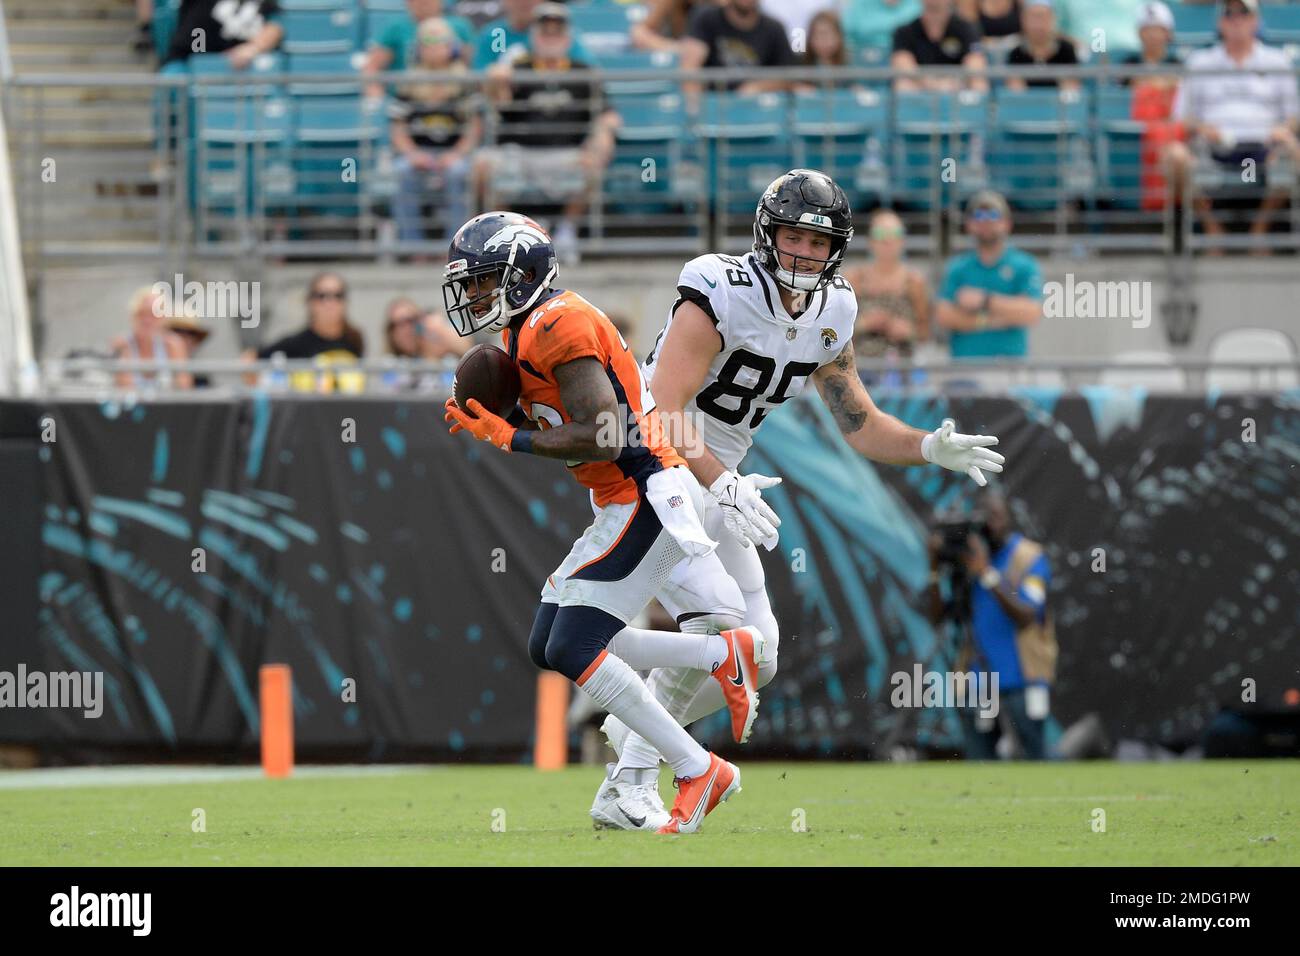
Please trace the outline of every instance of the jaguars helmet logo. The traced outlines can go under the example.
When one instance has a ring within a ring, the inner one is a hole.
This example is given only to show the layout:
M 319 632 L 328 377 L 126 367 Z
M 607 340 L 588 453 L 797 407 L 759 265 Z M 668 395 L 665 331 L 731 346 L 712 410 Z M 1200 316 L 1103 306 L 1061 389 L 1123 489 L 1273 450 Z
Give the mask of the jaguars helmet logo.
M 833 328 L 825 327 L 820 330 L 822 343 L 825 350 L 830 351 L 836 344 L 838 340 L 837 334 Z

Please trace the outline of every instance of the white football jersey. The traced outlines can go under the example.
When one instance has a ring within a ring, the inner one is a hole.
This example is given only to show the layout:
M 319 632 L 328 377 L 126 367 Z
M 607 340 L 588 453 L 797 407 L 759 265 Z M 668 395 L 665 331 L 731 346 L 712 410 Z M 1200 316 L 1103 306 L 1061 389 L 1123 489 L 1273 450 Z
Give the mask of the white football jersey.
M 651 383 L 659 351 L 681 302 L 692 301 L 711 317 L 721 338 L 721 351 L 713 359 L 703 387 L 685 410 L 702 430 L 705 444 L 728 469 L 736 469 L 752 444 L 753 434 L 771 411 L 800 393 L 815 370 L 834 360 L 851 341 L 857 313 L 857 299 L 849 283 L 838 274 L 828 286 L 809 294 L 805 312 L 793 319 L 784 308 L 774 278 L 762 268 L 752 254 L 736 257 L 709 253 L 685 264 L 678 281 L 678 297 L 644 364 L 644 378 Z

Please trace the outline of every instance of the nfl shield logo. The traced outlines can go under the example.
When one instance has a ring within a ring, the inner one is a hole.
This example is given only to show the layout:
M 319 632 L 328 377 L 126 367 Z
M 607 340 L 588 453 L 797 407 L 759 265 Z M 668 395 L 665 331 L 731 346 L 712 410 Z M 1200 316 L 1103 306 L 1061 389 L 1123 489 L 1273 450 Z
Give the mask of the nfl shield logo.
M 675 495 L 668 498 L 668 503 L 671 508 L 677 508 L 682 506 L 684 502 L 682 497 L 679 495 Z

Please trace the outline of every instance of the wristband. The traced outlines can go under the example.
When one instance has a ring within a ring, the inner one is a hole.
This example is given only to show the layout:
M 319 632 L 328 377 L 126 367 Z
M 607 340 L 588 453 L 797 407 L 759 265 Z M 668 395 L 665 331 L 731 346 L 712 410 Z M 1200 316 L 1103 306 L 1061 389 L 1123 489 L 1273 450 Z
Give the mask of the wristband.
M 511 437 L 509 450 L 513 452 L 531 454 L 533 453 L 533 431 L 517 428 Z
M 997 588 L 1002 579 L 999 571 L 995 568 L 989 567 L 980 575 L 979 582 L 985 589 L 991 591 Z
M 926 461 L 932 463 L 934 460 L 931 455 L 931 447 L 935 438 L 934 432 L 925 434 L 922 438 L 920 451 L 922 458 Z

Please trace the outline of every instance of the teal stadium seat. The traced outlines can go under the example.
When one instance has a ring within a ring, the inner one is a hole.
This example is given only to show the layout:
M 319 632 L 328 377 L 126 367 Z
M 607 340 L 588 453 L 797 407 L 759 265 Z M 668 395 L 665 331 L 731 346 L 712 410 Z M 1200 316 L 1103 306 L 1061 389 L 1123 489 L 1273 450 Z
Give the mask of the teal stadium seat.
M 277 0 L 278 5 L 282 11 L 323 11 L 346 10 L 354 11 L 357 7 L 356 0 Z
M 313 95 L 293 97 L 294 129 L 293 173 L 297 184 L 292 200 L 299 209 L 310 209 L 320 214 L 352 219 L 358 215 L 364 196 L 363 186 L 372 180 L 380 145 L 386 133 L 387 122 L 382 103 L 363 99 L 360 95 L 332 96 Z
M 886 203 L 890 201 L 887 162 L 889 138 L 889 96 L 876 90 L 858 89 L 836 89 L 797 93 L 792 102 L 795 142 L 794 166 L 820 169 L 831 176 L 846 189 L 855 208 L 868 203 Z
M 1089 127 L 1089 98 L 1086 91 L 1068 95 L 1054 88 L 1019 91 L 1002 90 L 997 94 L 995 139 L 992 152 L 992 164 L 999 186 L 1013 205 L 1023 209 L 1047 209 L 1056 207 L 1063 198 L 1091 198 L 1093 166 L 1087 147 Z
M 668 214 L 695 200 L 702 192 L 697 151 L 691 137 L 684 98 L 679 92 L 613 95 L 610 102 L 621 118 L 614 157 L 606 173 L 605 186 L 608 198 L 620 211 L 644 218 Z
M 621 53 L 631 49 L 630 29 L 632 22 L 631 15 L 633 8 L 619 4 L 609 3 L 573 3 L 568 5 L 572 32 L 581 38 L 583 45 L 592 56 L 599 58 L 609 54 Z
M 263 211 L 268 200 L 289 190 L 290 173 L 288 159 L 293 137 L 291 108 L 287 100 L 279 96 L 234 98 L 222 96 L 209 98 L 200 94 L 195 97 L 194 167 L 199 173 L 195 178 L 194 202 L 199 236 L 205 236 L 214 218 L 255 218 Z
M 901 92 L 894 96 L 894 130 L 891 160 L 894 199 L 916 208 L 929 209 L 935 202 L 944 205 L 987 185 L 985 151 L 987 147 L 989 100 L 986 94 L 965 90 L 956 96 L 926 92 Z M 944 174 L 946 159 L 953 160 L 955 177 L 946 180 Z
M 337 96 L 357 93 L 361 90 L 360 69 L 364 61 L 365 54 L 358 51 L 330 53 L 299 53 L 286 55 L 286 71 L 290 74 L 322 76 L 333 75 L 339 78 L 338 82 L 331 82 L 325 79 L 288 83 L 288 92 L 294 96 L 320 95 Z
M 1131 119 L 1131 90 L 1121 87 L 1103 87 L 1096 97 L 1097 139 L 1097 164 L 1098 194 L 1112 207 L 1127 209 L 1140 208 L 1141 188 L 1141 154 L 1144 123 Z
M 281 18 L 284 30 L 281 48 L 287 54 L 328 53 L 346 53 L 357 49 L 361 41 L 361 17 L 358 10 L 349 6 L 343 9 L 320 9 L 284 10 Z
M 651 51 L 630 50 L 621 52 L 597 56 L 595 66 L 607 70 L 662 70 L 666 73 L 677 68 L 678 56 L 674 51 Z M 650 78 L 641 80 L 630 80 L 612 81 L 605 84 L 605 92 L 611 96 L 667 93 L 676 90 L 676 83 L 666 75 L 663 79 Z
M 793 166 L 792 142 L 788 134 L 790 116 L 788 95 L 781 93 L 742 95 L 731 92 L 712 92 L 703 95 L 697 129 L 710 151 L 708 167 L 712 173 L 711 192 L 728 214 L 752 214 L 755 198 L 772 180 Z
M 1300 44 L 1300 4 L 1290 3 L 1283 5 L 1273 5 L 1261 7 L 1263 39 L 1270 44 L 1283 45 Z
M 1216 41 L 1218 4 L 1188 4 L 1172 2 L 1167 4 L 1172 12 L 1174 20 L 1174 45 L 1178 50 L 1183 51 L 1211 45 Z

